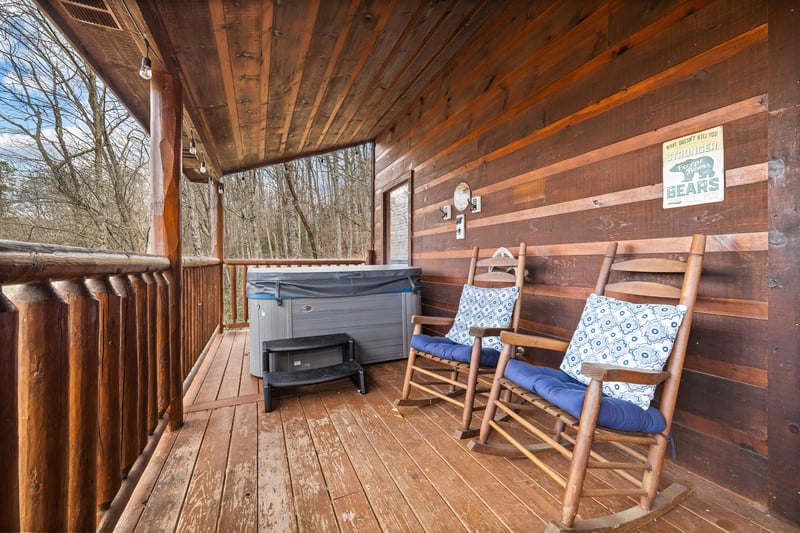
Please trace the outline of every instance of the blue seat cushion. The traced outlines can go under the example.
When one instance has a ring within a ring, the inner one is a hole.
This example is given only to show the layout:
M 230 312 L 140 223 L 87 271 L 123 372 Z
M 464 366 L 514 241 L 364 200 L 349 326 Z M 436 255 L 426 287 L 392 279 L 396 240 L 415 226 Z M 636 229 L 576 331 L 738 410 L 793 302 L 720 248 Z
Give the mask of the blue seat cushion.
M 564 410 L 579 419 L 587 386 L 581 383 L 559 370 L 531 365 L 519 360 L 511 359 L 505 371 L 505 377 Z M 660 412 L 652 406 L 645 410 L 633 403 L 613 397 L 603 396 L 598 419 L 598 425 L 617 430 L 656 433 L 662 432 L 667 424 Z
M 445 337 L 433 337 L 425 335 L 413 335 L 411 341 L 411 346 L 416 350 L 434 355 L 442 358 L 469 364 L 472 346 L 457 343 Z M 499 352 L 492 348 L 484 348 L 482 350 L 480 366 L 492 367 L 496 366 L 499 358 Z

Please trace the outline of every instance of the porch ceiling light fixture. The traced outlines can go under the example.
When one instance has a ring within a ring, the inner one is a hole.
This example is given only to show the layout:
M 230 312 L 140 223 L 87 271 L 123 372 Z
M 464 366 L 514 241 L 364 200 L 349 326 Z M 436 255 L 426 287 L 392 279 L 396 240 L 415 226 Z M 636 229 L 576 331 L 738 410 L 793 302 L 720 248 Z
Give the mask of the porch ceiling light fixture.
M 142 58 L 139 73 L 140 77 L 146 80 L 150 80 L 152 77 L 152 64 L 151 60 L 149 56 L 150 51 L 149 42 L 145 38 L 146 52 L 144 57 Z

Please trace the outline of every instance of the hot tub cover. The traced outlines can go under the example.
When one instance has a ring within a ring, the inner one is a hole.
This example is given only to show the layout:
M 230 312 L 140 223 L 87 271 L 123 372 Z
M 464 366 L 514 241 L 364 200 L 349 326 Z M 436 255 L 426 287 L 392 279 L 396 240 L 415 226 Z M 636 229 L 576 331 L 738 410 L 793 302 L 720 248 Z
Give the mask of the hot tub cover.
M 354 266 L 304 267 L 278 268 L 253 268 L 248 270 L 246 294 L 249 299 L 263 299 L 280 301 L 284 299 L 354 296 L 363 295 L 420 291 L 421 268 L 416 267 L 385 265 L 360 265 Z

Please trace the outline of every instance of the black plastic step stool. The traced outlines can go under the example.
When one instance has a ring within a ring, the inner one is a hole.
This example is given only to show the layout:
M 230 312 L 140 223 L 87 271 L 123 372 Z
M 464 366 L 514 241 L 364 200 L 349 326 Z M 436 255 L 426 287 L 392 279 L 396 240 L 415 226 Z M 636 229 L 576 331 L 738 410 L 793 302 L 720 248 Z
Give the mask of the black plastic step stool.
M 262 342 L 265 412 L 272 411 L 271 392 L 272 387 L 288 387 L 314 384 L 349 377 L 354 381 L 361 394 L 366 394 L 366 388 L 363 367 L 355 360 L 355 342 L 347 333 L 333 334 L 290 338 L 266 341 Z M 342 362 L 338 364 L 317 368 L 293 371 L 270 371 L 270 355 L 279 353 L 309 351 L 337 347 L 341 348 Z

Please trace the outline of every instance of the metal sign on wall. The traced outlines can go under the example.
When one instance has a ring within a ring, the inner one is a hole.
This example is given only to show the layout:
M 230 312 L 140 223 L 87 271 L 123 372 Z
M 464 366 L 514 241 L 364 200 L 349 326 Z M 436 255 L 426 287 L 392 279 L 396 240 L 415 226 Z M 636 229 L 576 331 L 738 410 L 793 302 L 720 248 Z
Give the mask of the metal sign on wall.
M 665 142 L 663 146 L 663 209 L 724 201 L 724 177 L 723 126 L 713 128 Z

